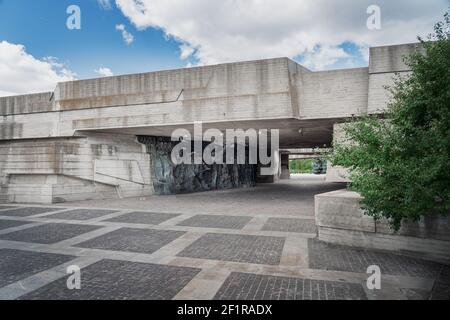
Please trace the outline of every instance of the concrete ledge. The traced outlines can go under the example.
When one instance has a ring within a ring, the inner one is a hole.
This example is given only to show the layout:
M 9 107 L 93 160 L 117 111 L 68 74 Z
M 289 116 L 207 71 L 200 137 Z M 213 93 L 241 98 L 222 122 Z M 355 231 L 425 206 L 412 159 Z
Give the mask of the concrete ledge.
M 391 230 L 387 221 L 376 221 L 372 218 L 364 214 L 360 207 L 359 202 L 361 198 L 359 194 L 345 189 L 317 195 L 315 199 L 315 207 L 316 223 L 318 227 L 320 240 L 328 242 L 365 248 L 395 251 L 422 258 L 446 263 L 450 263 L 450 217 L 430 215 L 417 222 L 405 222 L 397 233 Z

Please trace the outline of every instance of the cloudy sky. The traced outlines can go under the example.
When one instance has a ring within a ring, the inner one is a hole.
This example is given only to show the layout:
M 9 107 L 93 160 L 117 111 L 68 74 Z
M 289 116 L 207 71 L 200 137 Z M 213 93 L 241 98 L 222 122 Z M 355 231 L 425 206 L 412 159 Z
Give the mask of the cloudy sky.
M 313 70 L 323 70 L 367 66 L 368 46 L 414 42 L 417 36 L 430 33 L 434 24 L 450 6 L 450 0 L 214 0 L 0 0 L 0 96 L 53 90 L 57 82 L 62 81 L 177 68 L 242 60 L 287 56 Z M 69 30 L 66 25 L 69 15 L 66 11 L 70 5 L 78 5 L 81 11 L 81 30 Z M 367 7 L 377 5 L 381 11 L 381 30 L 371 30 L 367 26 Z

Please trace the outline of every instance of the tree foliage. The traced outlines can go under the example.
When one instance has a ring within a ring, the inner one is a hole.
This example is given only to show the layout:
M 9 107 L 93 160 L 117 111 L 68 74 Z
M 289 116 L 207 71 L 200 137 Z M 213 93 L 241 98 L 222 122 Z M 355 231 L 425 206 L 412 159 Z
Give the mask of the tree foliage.
M 413 54 L 403 59 L 412 72 L 407 75 L 396 75 L 394 83 L 389 89 L 392 97 L 383 118 L 372 116 L 366 116 L 355 119 L 343 127 L 345 140 L 335 144 L 329 158 L 332 163 L 349 169 L 351 182 L 350 188 L 362 194 L 361 206 L 367 214 L 377 219 L 384 217 L 388 219 L 394 229 L 398 230 L 403 220 L 417 221 L 425 215 L 437 212 L 448 214 L 450 194 L 450 36 L 450 16 L 446 13 L 443 21 L 435 25 L 434 33 L 425 40 L 419 38 L 421 48 Z

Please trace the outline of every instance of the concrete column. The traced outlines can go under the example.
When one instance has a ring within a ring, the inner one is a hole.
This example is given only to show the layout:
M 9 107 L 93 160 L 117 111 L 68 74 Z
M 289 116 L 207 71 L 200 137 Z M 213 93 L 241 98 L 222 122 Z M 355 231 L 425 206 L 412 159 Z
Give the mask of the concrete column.
M 280 179 L 290 179 L 289 162 L 289 154 L 287 153 L 281 153 L 280 156 L 280 164 L 281 168 Z
M 333 166 L 328 160 L 327 166 L 326 181 L 329 182 L 351 182 L 348 178 L 348 170 L 339 166 Z M 334 142 L 338 142 L 343 141 L 344 137 L 343 129 L 342 128 L 342 124 L 335 124 L 333 130 L 333 138 Z

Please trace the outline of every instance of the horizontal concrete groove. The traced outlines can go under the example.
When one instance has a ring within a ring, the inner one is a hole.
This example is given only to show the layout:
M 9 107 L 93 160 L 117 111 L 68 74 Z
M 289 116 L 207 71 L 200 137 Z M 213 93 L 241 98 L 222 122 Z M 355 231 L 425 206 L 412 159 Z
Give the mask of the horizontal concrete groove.
M 110 108 L 121 107 L 125 106 L 121 104 L 117 105 L 112 105 L 89 107 L 77 108 L 65 110 L 65 109 L 56 110 L 38 111 L 32 112 L 34 111 L 28 112 L 13 113 L 7 114 L 0 114 L 0 115 L 5 117 L 12 116 L 24 115 L 33 114 L 54 113 L 59 113 L 67 111 L 72 111 L 76 110 L 77 111 L 93 109 Z M 171 103 L 179 101 L 180 98 L 184 91 L 184 89 L 181 89 L 176 99 L 172 100 L 155 102 L 145 102 L 132 104 L 136 106 L 143 105 L 147 105 L 158 104 Z M 86 100 L 92 99 L 90 98 L 83 98 Z M 71 101 L 69 100 L 61 100 L 64 101 Z

